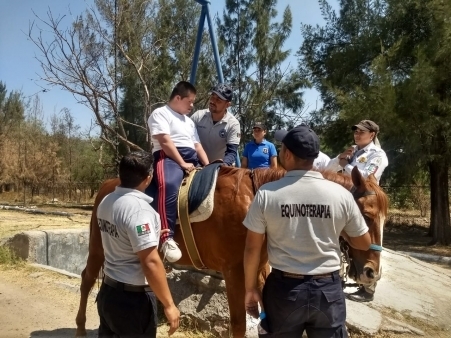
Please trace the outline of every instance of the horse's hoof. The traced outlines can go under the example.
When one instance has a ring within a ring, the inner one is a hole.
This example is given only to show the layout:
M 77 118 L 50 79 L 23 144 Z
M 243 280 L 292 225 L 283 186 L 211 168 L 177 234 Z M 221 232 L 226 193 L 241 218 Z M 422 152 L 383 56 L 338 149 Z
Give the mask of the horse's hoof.
M 75 335 L 76 338 L 81 337 L 86 337 L 87 335 L 87 333 L 85 329 L 78 329 L 78 327 Z

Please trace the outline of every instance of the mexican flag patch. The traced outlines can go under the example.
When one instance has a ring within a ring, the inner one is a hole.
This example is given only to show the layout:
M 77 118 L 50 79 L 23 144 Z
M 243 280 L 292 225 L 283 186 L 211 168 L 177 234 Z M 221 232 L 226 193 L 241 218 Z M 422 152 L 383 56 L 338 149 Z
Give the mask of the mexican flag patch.
M 145 234 L 150 234 L 151 232 L 149 224 L 144 224 L 142 225 L 136 226 L 136 229 L 138 236 L 147 235 Z

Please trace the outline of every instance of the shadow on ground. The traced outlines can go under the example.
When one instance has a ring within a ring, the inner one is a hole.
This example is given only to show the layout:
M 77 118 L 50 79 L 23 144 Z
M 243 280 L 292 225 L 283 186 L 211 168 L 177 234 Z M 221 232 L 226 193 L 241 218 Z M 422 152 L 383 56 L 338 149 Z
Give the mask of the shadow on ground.
M 44 330 L 34 331 L 30 333 L 30 338 L 34 337 L 57 338 L 71 338 L 75 337 L 76 329 L 74 328 L 59 328 L 61 329 L 51 330 Z M 87 336 L 88 338 L 92 338 L 97 337 L 97 330 L 87 330 Z

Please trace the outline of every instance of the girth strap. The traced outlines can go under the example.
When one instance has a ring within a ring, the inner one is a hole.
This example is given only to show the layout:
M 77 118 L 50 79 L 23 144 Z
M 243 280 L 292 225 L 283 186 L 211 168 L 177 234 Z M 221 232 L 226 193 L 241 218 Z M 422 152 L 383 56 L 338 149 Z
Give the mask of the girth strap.
M 192 170 L 188 176 L 184 178 L 180 187 L 178 197 L 178 210 L 179 220 L 180 226 L 188 254 L 193 264 L 196 269 L 205 269 L 206 267 L 202 261 L 196 245 L 189 217 L 188 198 L 188 194 L 192 181 L 198 170 Z

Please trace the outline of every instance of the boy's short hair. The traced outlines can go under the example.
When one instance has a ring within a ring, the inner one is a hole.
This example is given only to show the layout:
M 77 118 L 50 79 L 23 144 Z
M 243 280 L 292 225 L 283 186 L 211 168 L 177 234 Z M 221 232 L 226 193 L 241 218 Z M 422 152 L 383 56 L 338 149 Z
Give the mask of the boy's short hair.
M 121 160 L 119 166 L 119 177 L 121 181 L 121 186 L 125 188 L 135 188 L 141 184 L 150 174 L 151 176 L 153 171 L 152 167 L 153 161 L 153 156 L 151 153 L 144 151 L 136 151 L 126 154 Z
M 197 91 L 195 87 L 190 83 L 186 81 L 182 81 L 178 83 L 177 83 L 175 87 L 174 87 L 170 96 L 170 100 L 172 100 L 176 96 L 180 96 L 182 99 L 189 96 L 191 94 L 195 94 L 196 96 Z

